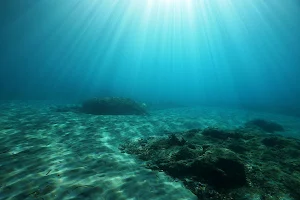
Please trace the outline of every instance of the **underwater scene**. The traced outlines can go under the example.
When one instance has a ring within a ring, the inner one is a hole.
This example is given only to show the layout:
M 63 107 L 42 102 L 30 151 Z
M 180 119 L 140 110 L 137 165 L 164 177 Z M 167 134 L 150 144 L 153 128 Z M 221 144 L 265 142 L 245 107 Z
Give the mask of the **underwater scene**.
M 0 200 L 300 200 L 300 0 L 294 0 L 58 0 L 0 0 Z

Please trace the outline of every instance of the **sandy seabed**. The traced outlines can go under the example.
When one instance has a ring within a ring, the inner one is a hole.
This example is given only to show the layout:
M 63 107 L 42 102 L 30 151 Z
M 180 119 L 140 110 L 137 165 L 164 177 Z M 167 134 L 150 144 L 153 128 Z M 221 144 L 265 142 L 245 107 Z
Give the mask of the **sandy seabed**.
M 235 109 L 211 107 L 190 107 L 151 111 L 149 116 L 97 116 L 67 112 L 54 112 L 50 103 L 40 102 L 2 102 L 0 106 L 0 199 L 10 200 L 15 199 L 42 199 L 46 200 L 83 199 L 116 200 L 143 200 L 147 199 L 160 200 L 186 200 L 198 199 L 195 195 L 183 186 L 181 182 L 174 180 L 162 172 L 154 171 L 145 168 L 145 163 L 128 154 L 121 153 L 118 148 L 121 143 L 129 139 L 160 135 L 166 132 L 174 132 L 197 128 L 216 127 L 228 129 L 233 129 L 241 126 L 246 122 L 255 118 L 260 118 L 277 122 L 285 128 L 285 136 L 300 137 L 300 118 Z

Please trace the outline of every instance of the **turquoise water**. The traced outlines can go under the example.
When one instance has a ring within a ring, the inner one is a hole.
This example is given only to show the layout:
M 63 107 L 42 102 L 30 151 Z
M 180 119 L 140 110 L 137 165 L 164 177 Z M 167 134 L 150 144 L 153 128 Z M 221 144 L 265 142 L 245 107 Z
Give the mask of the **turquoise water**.
M 97 0 L 1 0 L 0 5 L 0 199 L 58 199 L 153 200 L 232 199 L 243 200 L 266 199 L 299 200 L 300 174 L 299 170 L 300 128 L 300 0 Z M 193 170 L 182 168 L 183 174 L 170 173 L 166 170 L 150 164 L 151 151 L 167 164 L 170 160 L 181 167 L 180 162 L 195 162 Z M 89 99 L 89 113 L 80 104 Z M 201 162 L 207 157 L 212 157 L 204 162 L 211 164 L 211 169 Z M 195 169 L 199 166 L 208 171 L 199 173 Z M 138 115 L 120 115 L 127 112 L 144 114 Z M 235 177 L 235 166 L 242 175 Z M 169 145 L 172 138 L 176 146 Z M 173 161 L 174 156 L 181 159 Z M 138 159 L 142 155 L 146 160 Z M 104 96 L 106 104 L 102 105 Z M 226 179 L 227 174 L 233 178 Z M 186 158 L 184 152 L 191 157 Z M 188 174 L 194 170 L 196 174 Z
M 33 99 L 81 99 L 92 96 L 126 96 L 147 102 L 165 102 L 224 105 L 223 104 L 295 105 L 299 97 L 300 89 L 297 83 L 300 70 L 300 28 L 300 6 L 298 0 L 276 1 L 248 0 L 242 1 L 226 0 L 198 1 L 164 0 L 142 1 L 138 0 L 118 1 L 83 1 L 75 0 L 62 2 L 41 0 L 37 1 L 6 0 L 1 2 L 1 91 L 1 97 L 8 99 L 28 98 Z

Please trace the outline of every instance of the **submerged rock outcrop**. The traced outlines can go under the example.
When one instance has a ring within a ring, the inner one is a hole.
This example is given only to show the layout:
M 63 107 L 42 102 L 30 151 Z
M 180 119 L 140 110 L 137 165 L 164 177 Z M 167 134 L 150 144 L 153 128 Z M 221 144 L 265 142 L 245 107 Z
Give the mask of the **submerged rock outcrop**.
M 94 98 L 86 101 L 82 103 L 81 112 L 83 112 L 88 114 L 101 115 L 143 115 L 147 114 L 147 112 L 145 108 L 146 107 L 144 104 L 140 104 L 133 100 L 128 98 L 114 97 L 109 97 L 105 98 Z
M 174 178 L 183 182 L 183 184 L 202 200 L 207 199 L 225 200 L 234 199 L 279 199 L 283 196 L 289 199 L 300 199 L 300 193 L 296 188 L 300 188 L 300 140 L 285 137 L 278 135 L 272 137 L 264 131 L 259 129 L 252 131 L 248 127 L 244 127 L 233 130 L 223 130 L 213 127 L 202 130 L 196 129 L 183 132 L 170 133 L 166 136 L 143 138 L 133 141 L 129 140 L 118 148 L 123 152 L 136 155 L 140 159 L 145 160 L 147 168 L 154 170 L 162 171 Z
M 53 108 L 54 111 L 59 112 L 68 112 L 83 113 L 97 115 L 144 115 L 148 114 L 147 110 L 146 109 L 146 105 L 144 104 L 139 103 L 129 98 L 113 97 L 108 97 L 106 98 L 95 98 L 84 101 L 81 105 L 73 106 L 75 105 L 69 106 L 70 105 L 64 106 L 62 106 Z
M 269 133 L 280 132 L 284 131 L 284 128 L 279 124 L 275 122 L 265 120 L 261 119 L 255 119 L 250 121 L 245 124 L 248 127 L 259 128 L 264 131 Z

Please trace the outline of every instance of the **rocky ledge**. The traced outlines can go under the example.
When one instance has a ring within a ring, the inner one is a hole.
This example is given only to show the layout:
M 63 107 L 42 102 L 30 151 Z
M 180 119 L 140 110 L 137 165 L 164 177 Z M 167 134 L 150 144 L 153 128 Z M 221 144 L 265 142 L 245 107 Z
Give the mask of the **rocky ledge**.
M 147 115 L 148 113 L 146 109 L 146 105 L 142 103 L 139 103 L 129 98 L 113 97 L 108 97 L 104 98 L 94 98 L 84 101 L 81 105 L 77 105 L 65 106 L 55 107 L 53 110 L 57 112 L 68 112 L 83 113 L 97 115 Z
M 261 127 L 266 126 L 270 128 L 271 124 L 277 130 L 279 126 L 267 121 L 258 121 L 254 120 L 247 123 L 243 127 L 233 130 L 222 130 L 214 127 L 203 129 L 195 129 L 182 132 L 168 133 L 159 137 L 155 137 L 141 138 L 137 140 L 129 140 L 120 146 L 120 150 L 125 153 L 132 154 L 145 161 L 147 168 L 164 172 L 178 181 L 182 181 L 186 188 L 190 189 L 200 200 L 211 199 L 221 200 L 238 199 L 246 200 L 255 199 L 277 200 L 282 199 L 300 199 L 300 140 L 292 138 L 287 138 L 277 134 L 270 134 L 270 129 L 265 130 Z

